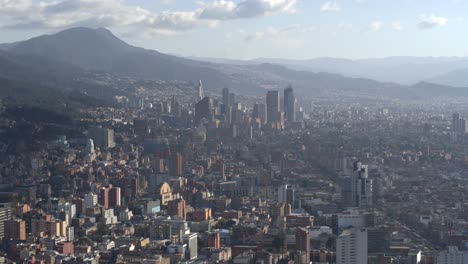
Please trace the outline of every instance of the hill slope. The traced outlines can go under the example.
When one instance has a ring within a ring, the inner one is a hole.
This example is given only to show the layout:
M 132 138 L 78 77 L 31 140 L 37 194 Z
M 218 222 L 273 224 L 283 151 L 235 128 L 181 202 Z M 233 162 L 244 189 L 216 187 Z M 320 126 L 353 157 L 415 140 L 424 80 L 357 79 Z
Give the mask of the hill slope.
M 332 92 L 338 93 L 345 92 L 357 95 L 362 94 L 376 96 L 385 96 L 403 98 L 438 96 L 442 94 L 433 89 L 442 89 L 441 86 L 432 86 L 425 90 L 426 83 L 422 83 L 412 87 L 391 83 L 384 83 L 363 78 L 350 78 L 337 74 L 296 70 L 268 63 L 253 64 L 221 63 L 205 62 L 182 58 L 132 46 L 119 39 L 106 29 L 72 28 L 53 35 L 44 35 L 24 41 L 2 46 L 9 56 L 18 58 L 22 56 L 29 66 L 36 68 L 41 65 L 51 65 L 45 74 L 48 80 L 61 77 L 70 78 L 75 74 L 80 74 L 76 68 L 91 71 L 99 71 L 145 79 L 190 81 L 203 80 L 205 85 L 209 89 L 219 91 L 224 87 L 229 87 L 238 93 L 263 95 L 266 89 L 281 89 L 289 84 L 293 85 L 298 92 L 304 95 L 315 96 Z M 329 67 L 330 63 L 326 60 L 313 62 L 323 68 Z M 349 64 L 349 61 L 335 60 L 331 64 Z M 28 70 L 19 68 L 12 72 L 23 73 Z M 456 88 L 453 93 L 457 94 L 464 92 Z M 444 91 L 453 90 L 449 87 L 443 87 Z M 56 65 L 70 65 L 63 68 Z M 26 65 L 18 63 L 20 68 Z M 40 63 L 33 62 L 38 59 Z

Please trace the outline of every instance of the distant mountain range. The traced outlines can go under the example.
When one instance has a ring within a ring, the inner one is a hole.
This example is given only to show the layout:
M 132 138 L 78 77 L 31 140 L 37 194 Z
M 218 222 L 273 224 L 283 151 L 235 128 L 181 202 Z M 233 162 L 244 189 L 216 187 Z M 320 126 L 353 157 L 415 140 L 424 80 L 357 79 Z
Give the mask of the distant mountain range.
M 345 76 L 359 78 L 367 78 L 382 82 L 391 82 L 406 85 L 410 85 L 422 82 L 431 82 L 443 85 L 457 86 L 462 87 L 468 87 L 468 58 L 464 57 L 405 57 L 391 57 L 375 59 L 367 59 L 355 60 L 331 58 L 321 58 L 305 60 L 291 60 L 285 59 L 263 58 L 248 60 L 235 60 L 214 58 L 192 57 L 190 58 L 217 63 L 223 63 L 241 65 L 248 65 L 262 63 L 270 63 L 279 64 L 295 70 L 315 72 L 325 72 L 339 74 Z
M 194 81 L 201 79 L 206 87 L 214 91 L 218 91 L 227 86 L 238 93 L 247 94 L 264 95 L 266 89 L 281 89 L 290 84 L 302 95 L 311 96 L 325 95 L 329 93 L 363 95 L 402 98 L 418 98 L 449 95 L 454 96 L 468 96 L 468 90 L 421 82 L 411 86 L 394 83 L 390 74 L 406 74 L 407 83 L 409 79 L 420 80 L 437 80 L 427 77 L 421 72 L 429 72 L 429 67 L 433 74 L 440 74 L 440 80 L 460 69 L 465 63 L 463 59 L 450 58 L 440 59 L 422 58 L 415 60 L 406 57 L 377 60 L 354 61 L 334 59 L 320 59 L 304 61 L 260 59 L 252 61 L 231 61 L 215 59 L 197 59 L 180 57 L 132 46 L 119 39 L 107 29 L 73 28 L 51 35 L 45 35 L 30 39 L 9 44 L 0 44 L 0 79 L 38 81 L 45 83 L 76 84 L 72 80 L 88 71 L 103 72 L 143 79 Z M 374 80 L 360 74 L 383 76 Z M 414 75 L 410 72 L 405 72 L 405 67 L 413 69 Z M 461 66 L 447 66 L 456 64 Z

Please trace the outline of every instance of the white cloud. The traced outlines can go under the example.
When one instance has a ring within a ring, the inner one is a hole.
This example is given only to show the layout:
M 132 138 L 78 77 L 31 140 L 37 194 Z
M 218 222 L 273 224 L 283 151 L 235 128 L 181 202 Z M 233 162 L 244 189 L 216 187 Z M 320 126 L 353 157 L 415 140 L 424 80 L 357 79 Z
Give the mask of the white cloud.
M 262 31 L 258 31 L 252 34 L 247 35 L 244 39 L 246 41 L 256 41 L 264 39 L 264 38 L 266 34 L 267 33 Z
M 222 20 L 257 17 L 275 13 L 294 12 L 296 0 L 244 0 L 240 1 L 222 0 L 214 0 L 208 3 L 200 2 L 200 8 L 192 11 L 166 11 L 156 13 L 144 8 L 135 5 L 131 5 L 122 0 L 60 0 L 45 2 L 35 2 L 31 0 L 0 0 L 0 15 L 2 23 L 0 27 L 15 29 L 51 28 L 59 29 L 77 26 L 104 27 L 120 27 L 135 28 L 150 32 L 161 32 L 167 35 L 200 27 L 213 27 Z M 174 0 L 159 0 L 167 3 L 174 2 Z
M 240 34 L 244 34 L 245 35 L 244 40 L 247 41 L 255 41 L 262 40 L 268 38 L 277 38 L 285 35 L 291 32 L 300 33 L 309 33 L 316 30 L 315 27 L 305 26 L 298 24 L 293 24 L 288 26 L 280 27 L 269 27 L 266 29 L 261 31 L 257 31 L 252 33 L 248 33 L 244 31 L 239 31 Z
M 285 13 L 283 12 L 291 13 L 295 12 L 295 8 L 296 0 L 244 0 L 239 2 L 227 0 L 216 0 L 213 2 L 205 6 L 200 13 L 200 18 L 205 19 L 220 20 L 224 20 L 244 18 L 251 18 L 274 13 Z
M 339 23 L 338 26 L 338 28 L 342 30 L 346 30 L 353 29 L 353 24 L 349 23 Z
M 383 25 L 383 22 L 378 20 L 371 22 L 368 27 L 368 31 L 373 32 L 377 32 L 381 30 Z
M 446 25 L 448 23 L 448 19 L 444 17 L 432 15 L 424 15 L 420 16 L 421 21 L 418 25 L 420 29 L 429 29 Z
M 402 23 L 400 21 L 396 21 L 392 23 L 392 28 L 397 31 L 402 31 L 403 29 Z
M 328 1 L 330 2 L 325 2 L 321 7 L 321 12 L 335 12 L 340 11 L 340 7 L 338 3 Z
M 176 0 L 160 0 L 160 2 L 167 5 L 175 3 Z

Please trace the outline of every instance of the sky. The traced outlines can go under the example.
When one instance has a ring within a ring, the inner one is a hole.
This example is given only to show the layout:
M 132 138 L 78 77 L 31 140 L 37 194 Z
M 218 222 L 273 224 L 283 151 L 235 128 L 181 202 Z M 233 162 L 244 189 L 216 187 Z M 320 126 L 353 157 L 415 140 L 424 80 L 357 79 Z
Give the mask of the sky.
M 398 56 L 468 56 L 468 0 L 253 0 L 49 0 L 0 0 L 0 44 L 26 39 L 43 34 L 51 34 L 67 28 L 80 26 L 108 28 L 116 35 L 130 44 L 167 53 L 188 56 L 239 59 L 269 58 L 304 59 L 328 57 L 356 59 Z

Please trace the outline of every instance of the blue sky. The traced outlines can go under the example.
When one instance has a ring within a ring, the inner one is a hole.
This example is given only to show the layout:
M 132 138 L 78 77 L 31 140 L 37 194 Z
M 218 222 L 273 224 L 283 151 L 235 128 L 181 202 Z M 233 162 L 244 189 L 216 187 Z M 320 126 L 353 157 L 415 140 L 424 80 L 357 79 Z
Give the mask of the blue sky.
M 52 1 L 14 0 L 0 0 L 0 42 L 10 42 L 29 38 L 37 35 L 56 32 L 69 27 L 84 26 L 109 28 L 118 36 L 131 44 L 164 52 L 189 56 L 216 57 L 243 59 L 262 57 L 304 59 L 320 57 L 365 58 L 396 56 L 468 56 L 468 0 L 339 0 L 335 1 L 319 0 L 112 0 L 56 0 Z

